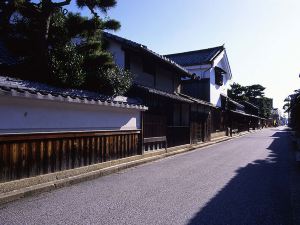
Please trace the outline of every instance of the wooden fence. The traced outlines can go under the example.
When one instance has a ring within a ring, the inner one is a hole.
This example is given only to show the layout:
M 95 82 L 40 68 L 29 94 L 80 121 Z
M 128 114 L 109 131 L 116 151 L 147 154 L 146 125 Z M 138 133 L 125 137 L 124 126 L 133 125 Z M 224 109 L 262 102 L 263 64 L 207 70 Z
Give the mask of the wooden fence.
M 3 182 L 55 172 L 108 161 L 141 154 L 141 149 L 140 130 L 133 131 L 120 131 L 78 132 L 58 133 L 36 134 L 24 134 L 0 135 L 0 182 Z
M 188 126 L 168 126 L 167 133 L 167 141 L 168 147 L 172 147 L 181 145 L 190 144 L 190 127 Z

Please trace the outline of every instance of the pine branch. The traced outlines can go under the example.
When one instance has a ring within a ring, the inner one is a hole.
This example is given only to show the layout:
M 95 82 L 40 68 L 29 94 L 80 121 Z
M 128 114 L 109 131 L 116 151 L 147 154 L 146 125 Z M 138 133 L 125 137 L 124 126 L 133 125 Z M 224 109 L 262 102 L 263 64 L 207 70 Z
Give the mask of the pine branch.
M 58 7 L 62 7 L 70 4 L 71 2 L 71 0 L 66 0 L 62 2 L 56 2 L 52 3 L 53 6 Z

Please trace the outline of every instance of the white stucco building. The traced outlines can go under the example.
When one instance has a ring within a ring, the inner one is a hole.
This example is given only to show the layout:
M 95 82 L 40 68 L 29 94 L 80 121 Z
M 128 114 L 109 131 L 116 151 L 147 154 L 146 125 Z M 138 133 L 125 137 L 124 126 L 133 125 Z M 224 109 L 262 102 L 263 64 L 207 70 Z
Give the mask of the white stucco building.
M 227 90 L 229 87 L 229 82 L 232 77 L 231 71 L 226 52 L 224 46 L 219 46 L 212 48 L 199 50 L 168 55 L 165 56 L 174 61 L 185 68 L 191 73 L 197 76 L 198 81 L 186 80 L 183 81 L 182 91 L 187 94 L 201 99 L 209 102 L 216 106 L 221 107 L 221 96 L 223 95 L 227 96 Z

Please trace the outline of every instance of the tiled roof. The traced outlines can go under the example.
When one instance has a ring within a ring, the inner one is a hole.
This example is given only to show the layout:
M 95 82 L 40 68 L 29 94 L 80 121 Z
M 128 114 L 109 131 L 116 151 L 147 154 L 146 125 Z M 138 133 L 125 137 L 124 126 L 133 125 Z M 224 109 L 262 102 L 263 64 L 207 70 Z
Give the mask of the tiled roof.
M 208 64 L 212 62 L 215 58 L 218 55 L 224 50 L 224 46 L 220 46 L 216 47 L 205 49 L 187 52 L 165 55 L 168 58 L 173 61 L 182 66 L 186 66 L 199 65 Z
M 238 114 L 245 116 L 247 116 L 256 118 L 263 119 L 260 117 L 255 115 L 249 114 L 248 114 L 244 112 L 236 110 L 229 110 L 230 112 Z
M 259 109 L 259 107 L 247 101 L 243 101 L 242 104 L 245 104 L 253 108 Z
M 185 94 L 179 93 L 179 95 L 192 101 L 195 103 L 208 106 L 211 107 L 216 108 L 214 105 L 210 103 L 203 100 L 201 100 L 197 98 L 192 97 Z
M 126 39 L 110 33 L 105 32 L 103 33 L 104 37 L 104 38 L 116 41 L 117 42 L 121 43 L 133 48 L 140 50 L 145 53 L 170 66 L 179 72 L 183 74 L 188 77 L 193 77 L 193 75 L 188 72 L 185 68 L 178 64 L 174 61 L 149 49 L 146 46 L 130 40 Z
M 76 89 L 68 89 L 60 88 L 37 82 L 22 80 L 14 78 L 4 76 L 0 76 L 0 95 L 8 95 L 18 97 L 33 98 L 43 100 L 48 100 L 66 102 L 99 105 L 126 108 L 137 109 L 142 111 L 147 110 L 147 107 L 141 104 L 137 99 L 124 97 L 123 96 L 111 97 L 99 94 L 100 93 Z
M 156 89 L 152 88 L 137 84 L 135 84 L 135 87 L 142 90 L 147 92 L 148 93 L 152 93 L 164 97 L 172 99 L 179 101 L 190 103 L 193 103 L 193 101 L 185 97 L 183 97 L 176 93 L 170 93 L 166 92 Z
M 245 106 L 237 102 L 230 98 L 226 95 L 221 93 L 220 95 L 222 95 L 220 96 L 225 98 L 230 102 L 238 107 L 243 109 L 244 107 L 245 109 Z
M 18 60 L 9 53 L 9 52 L 2 41 L 0 39 L 0 66 L 3 65 L 4 65 L 8 66 L 13 65 L 18 63 Z

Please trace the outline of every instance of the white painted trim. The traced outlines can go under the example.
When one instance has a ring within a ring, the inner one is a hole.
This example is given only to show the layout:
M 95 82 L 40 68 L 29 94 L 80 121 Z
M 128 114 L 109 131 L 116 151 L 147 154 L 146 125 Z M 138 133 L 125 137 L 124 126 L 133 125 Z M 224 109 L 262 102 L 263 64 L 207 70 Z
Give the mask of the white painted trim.
M 200 65 L 186 66 L 185 68 L 189 70 L 190 69 L 207 69 L 211 68 L 211 65 L 210 64 L 206 64 L 204 65 Z

